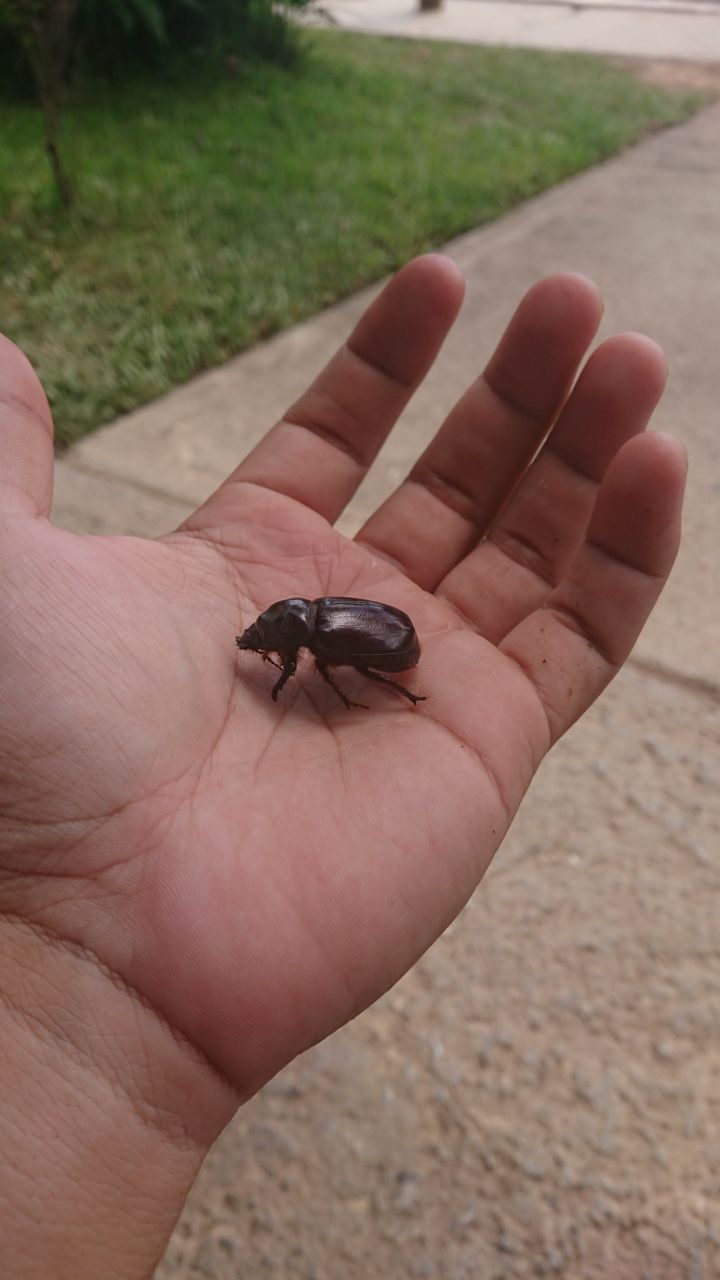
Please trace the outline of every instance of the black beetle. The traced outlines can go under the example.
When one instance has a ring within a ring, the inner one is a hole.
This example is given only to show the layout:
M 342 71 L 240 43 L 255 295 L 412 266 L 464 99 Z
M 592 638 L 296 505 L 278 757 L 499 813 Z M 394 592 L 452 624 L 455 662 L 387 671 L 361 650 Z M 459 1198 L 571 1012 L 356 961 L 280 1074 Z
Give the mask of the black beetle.
M 295 674 L 299 649 L 306 648 L 314 655 L 318 670 L 347 708 L 365 706 L 350 701 L 337 686 L 328 669 L 332 666 L 350 666 L 363 674 L 400 692 L 414 704 L 425 699 L 383 675 L 382 671 L 403 672 L 415 666 L 420 658 L 420 645 L 412 622 L 406 614 L 393 606 L 369 600 L 343 597 L 322 597 L 317 599 L 291 598 L 277 602 L 264 611 L 236 642 L 240 649 L 257 652 L 270 661 L 269 651 L 276 652 L 283 661 L 274 664 L 281 667 L 282 673 L 272 690 L 273 701 L 289 678 Z

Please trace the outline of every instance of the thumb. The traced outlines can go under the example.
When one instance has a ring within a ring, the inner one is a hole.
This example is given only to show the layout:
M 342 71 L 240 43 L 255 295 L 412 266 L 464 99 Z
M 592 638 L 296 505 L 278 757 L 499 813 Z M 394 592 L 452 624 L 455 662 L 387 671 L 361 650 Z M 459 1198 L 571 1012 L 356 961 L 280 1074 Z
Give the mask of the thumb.
M 52 498 L 53 472 L 53 433 L 51 413 L 42 386 L 30 363 L 17 346 L 0 334 L 0 514 L 48 515 Z

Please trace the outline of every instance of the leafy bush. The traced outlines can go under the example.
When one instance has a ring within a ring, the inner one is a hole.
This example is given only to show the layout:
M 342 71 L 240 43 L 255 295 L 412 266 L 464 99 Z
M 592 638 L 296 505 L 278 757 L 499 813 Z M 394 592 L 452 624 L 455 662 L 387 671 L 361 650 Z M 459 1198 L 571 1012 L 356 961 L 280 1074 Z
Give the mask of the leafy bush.
M 284 65 L 294 60 L 298 50 L 297 30 L 288 20 L 287 9 L 304 7 L 308 0 L 284 0 L 281 6 L 270 0 L 79 0 L 70 31 L 70 44 L 64 70 L 65 79 L 84 71 L 117 78 L 145 66 L 163 67 L 175 54 L 213 53 L 231 61 L 259 57 Z M 57 6 L 55 0 L 0 0 L 0 90 L 15 96 L 32 96 L 36 90 L 26 41 L 22 36 L 19 23 L 40 18 Z
M 258 56 L 282 63 L 292 59 L 296 50 L 295 28 L 290 25 L 282 8 L 303 7 L 307 0 L 285 0 L 285 6 L 278 6 L 271 0 L 81 0 L 77 26 L 79 56 L 88 67 L 112 74 L 122 73 L 123 68 L 162 63 L 169 52 L 209 52 L 239 58 Z

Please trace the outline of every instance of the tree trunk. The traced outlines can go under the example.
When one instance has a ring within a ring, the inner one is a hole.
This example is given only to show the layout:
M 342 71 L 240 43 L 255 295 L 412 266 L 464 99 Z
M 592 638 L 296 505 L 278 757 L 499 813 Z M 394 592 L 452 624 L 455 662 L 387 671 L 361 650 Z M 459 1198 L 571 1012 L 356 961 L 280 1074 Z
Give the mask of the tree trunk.
M 70 209 L 74 201 L 74 188 L 63 161 L 60 145 L 60 90 L 58 86 L 54 88 L 46 83 L 42 71 L 38 67 L 36 74 L 39 101 L 43 117 L 45 133 L 45 147 L 60 204 L 66 210 Z
M 32 68 L 44 124 L 46 150 L 59 201 L 64 210 L 70 208 L 74 199 L 73 185 L 63 162 L 60 144 L 60 114 L 64 83 L 64 77 L 72 23 L 79 0 L 7 0 L 10 18 L 24 43 Z

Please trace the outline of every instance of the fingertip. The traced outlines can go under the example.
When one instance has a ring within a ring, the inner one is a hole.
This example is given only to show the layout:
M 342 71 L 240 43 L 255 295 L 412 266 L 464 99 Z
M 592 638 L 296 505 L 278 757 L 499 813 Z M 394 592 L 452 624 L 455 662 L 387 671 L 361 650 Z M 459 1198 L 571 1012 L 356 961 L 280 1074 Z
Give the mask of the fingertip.
M 595 354 L 607 353 L 611 358 L 617 371 L 616 377 L 625 379 L 626 383 L 634 382 L 636 389 L 640 388 L 648 401 L 650 411 L 660 399 L 665 389 L 668 377 L 668 364 L 665 352 L 658 342 L 644 333 L 628 330 L 605 341 Z
M 689 463 L 689 457 L 687 447 L 681 439 L 670 432 L 655 430 L 649 436 L 658 455 L 667 467 L 672 469 L 684 480 L 687 474 Z
M 595 336 L 602 317 L 602 300 L 596 285 L 586 277 L 570 272 L 559 272 L 542 278 L 530 287 L 521 299 L 484 371 L 484 377 L 495 393 L 533 413 L 536 418 L 553 419 L 568 394 L 577 375 L 578 368 Z
M 450 323 L 462 305 L 465 293 L 465 279 L 461 268 L 449 255 L 439 252 L 430 252 L 418 256 L 401 268 L 395 279 L 418 290 L 424 300 L 430 298 L 434 306 L 441 308 Z
M 459 311 L 464 295 L 464 282 L 462 274 L 454 262 L 443 254 L 424 254 L 405 264 L 388 282 L 358 322 L 347 343 L 348 347 L 367 362 L 382 367 L 388 367 L 388 352 L 392 350 L 392 376 L 414 388 L 421 380 L 437 355 Z
M 647 434 L 653 453 L 653 465 L 657 492 L 664 495 L 668 528 L 675 528 L 675 554 L 679 545 L 681 535 L 682 513 L 689 463 L 687 449 L 684 442 L 670 432 L 654 431 Z
M 667 362 L 662 348 L 652 339 L 640 333 L 624 333 L 607 338 L 593 350 L 580 376 L 577 390 L 583 388 L 582 420 L 587 422 L 587 402 L 590 395 L 595 406 L 596 427 L 602 429 L 603 438 L 616 440 L 616 448 L 622 441 L 622 436 L 631 428 L 633 435 L 645 429 L 663 393 L 667 379 Z M 577 414 L 581 413 L 581 405 L 578 401 Z
M 552 314 L 565 318 L 569 313 L 575 315 L 577 321 L 589 327 L 592 335 L 600 324 L 604 311 L 604 302 L 600 289 L 593 279 L 579 272 L 567 271 L 558 271 L 543 277 L 529 288 L 522 303 L 541 301 L 544 308 L 550 308 Z
M 464 288 L 465 280 L 462 270 L 457 262 L 449 254 L 439 251 L 430 251 L 423 254 L 418 255 L 407 265 L 439 275 L 453 281 Z
M 667 377 L 668 367 L 666 354 L 660 343 L 650 336 L 640 331 L 628 330 L 607 341 L 627 344 L 628 348 L 632 350 L 662 371 L 664 378 Z
M 568 288 L 575 289 L 593 299 L 599 309 L 604 310 L 604 302 L 600 288 L 592 277 L 582 272 L 570 270 L 562 270 L 549 275 L 546 279 L 562 283 Z
M 649 486 L 666 485 L 683 487 L 688 469 L 688 454 L 685 444 L 677 436 L 670 432 L 653 429 L 630 439 L 619 450 L 610 470 L 621 472 L 635 483 Z

